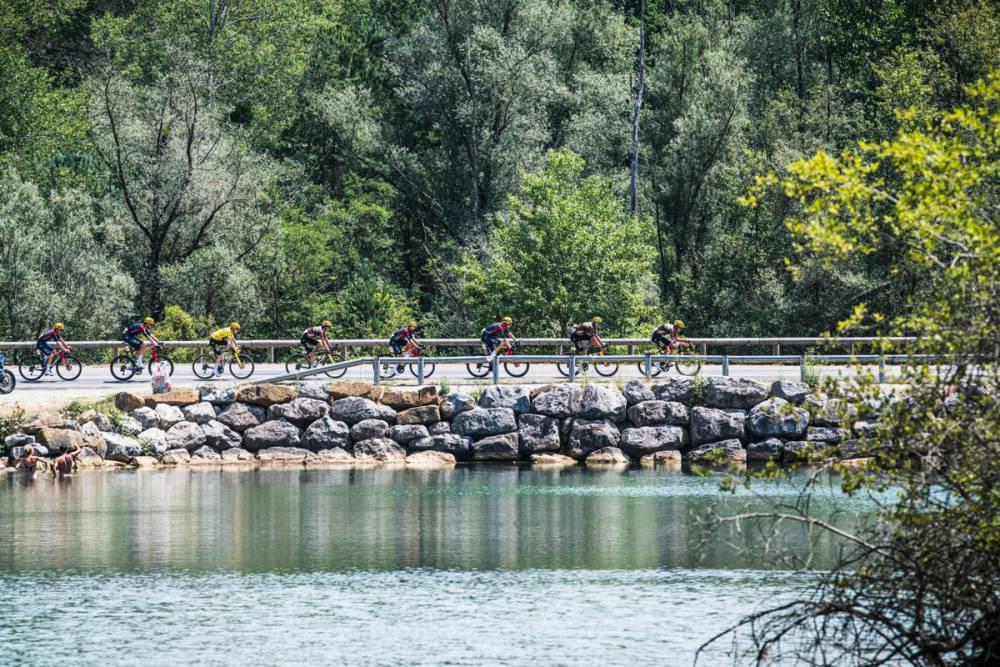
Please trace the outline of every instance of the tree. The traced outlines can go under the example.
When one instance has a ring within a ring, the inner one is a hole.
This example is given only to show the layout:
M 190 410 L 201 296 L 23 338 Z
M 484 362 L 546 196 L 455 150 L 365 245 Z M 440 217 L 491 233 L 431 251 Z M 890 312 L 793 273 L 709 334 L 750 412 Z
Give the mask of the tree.
M 476 310 L 481 323 L 506 315 L 514 316 L 520 333 L 542 335 L 565 333 L 569 324 L 600 314 L 613 331 L 630 332 L 650 316 L 647 300 L 654 296 L 648 221 L 632 216 L 622 206 L 621 190 L 612 180 L 598 176 L 583 177 L 584 161 L 568 150 L 549 152 L 542 172 L 524 177 L 521 195 L 510 197 L 509 212 L 502 217 L 491 236 L 487 259 L 482 263 L 473 255 L 467 255 L 458 272 L 464 277 L 464 297 Z
M 866 144 L 835 157 L 823 152 L 790 165 L 780 185 L 802 208 L 788 221 L 802 252 L 833 265 L 854 255 L 878 253 L 888 242 L 906 247 L 906 261 L 934 271 L 908 313 L 891 321 L 890 332 L 917 335 L 916 343 L 899 351 L 936 358 L 915 357 L 903 367 L 905 395 L 885 397 L 869 377 L 835 387 L 841 419 L 853 413 L 881 415 L 878 430 L 857 442 L 860 452 L 877 458 L 877 467 L 840 468 L 836 449 L 817 452 L 812 462 L 839 468 L 847 493 L 871 493 L 879 506 L 874 521 L 852 535 L 811 515 L 808 503 L 815 485 L 807 486 L 795 508 L 783 515 L 746 515 L 728 519 L 760 524 L 776 520 L 800 522 L 837 535 L 844 543 L 843 557 L 832 571 L 817 574 L 817 582 L 807 593 L 745 620 L 753 638 L 748 657 L 759 663 L 792 658 L 808 663 L 951 665 L 994 665 L 1000 657 L 1000 532 L 996 529 L 1000 510 L 1000 401 L 1000 239 L 997 234 L 997 205 L 1000 188 L 1000 126 L 1000 73 L 967 88 L 969 104 L 938 116 L 931 124 L 907 130 L 908 118 L 894 139 Z M 861 304 L 841 328 L 845 331 L 881 317 Z M 779 181 L 774 175 L 761 179 L 762 188 Z

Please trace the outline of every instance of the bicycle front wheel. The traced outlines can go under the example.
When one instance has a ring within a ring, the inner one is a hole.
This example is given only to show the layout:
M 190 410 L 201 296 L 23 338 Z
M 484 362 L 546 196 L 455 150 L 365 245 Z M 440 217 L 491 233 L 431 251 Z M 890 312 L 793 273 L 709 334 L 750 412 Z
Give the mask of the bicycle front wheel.
M 60 378 L 66 381 L 72 381 L 78 378 L 82 372 L 82 365 L 77 358 L 67 354 L 65 358 L 59 361 L 56 370 Z
M 593 364 L 595 371 L 600 375 L 604 377 L 610 377 L 616 374 L 619 369 L 619 364 L 615 363 L 604 363 L 598 362 Z
M 332 352 L 326 355 L 322 360 L 322 364 L 327 365 L 341 362 L 347 360 L 346 351 L 335 347 Z M 327 371 L 323 374 L 332 379 L 337 379 L 342 377 L 346 374 L 348 369 L 346 367 Z
M 488 360 L 475 363 L 470 363 L 466 364 L 467 371 L 472 376 L 476 378 L 484 378 L 488 376 L 492 369 L 492 364 Z
M 213 354 L 207 353 L 203 353 L 195 358 L 192 364 L 192 368 L 194 375 L 200 379 L 209 379 L 213 377 L 215 372 L 215 358 Z
M 435 365 L 432 363 L 424 362 L 424 379 L 426 380 L 432 376 L 435 371 Z M 416 364 L 411 364 L 408 369 L 415 379 L 418 375 L 418 369 Z
M 13 373 L 7 369 L 3 370 L 2 378 L 0 378 L 0 394 L 8 394 L 12 392 L 16 385 L 16 379 Z
M 251 376 L 254 372 L 255 366 L 253 359 L 247 354 L 241 352 L 238 359 L 234 357 L 229 364 L 229 370 L 234 377 L 238 379 L 245 379 Z
M 110 364 L 110 372 L 115 379 L 121 381 L 128 381 L 135 375 L 135 369 L 132 356 L 127 354 L 120 354 L 113 359 Z
M 702 360 L 697 358 L 685 357 L 676 361 L 675 363 L 678 373 L 687 376 L 694 376 L 698 374 L 702 367 Z
M 662 372 L 662 368 L 658 362 L 653 362 L 650 367 L 650 372 L 648 377 L 656 377 Z M 644 362 L 638 362 L 637 366 L 640 373 L 645 376 L 646 374 L 646 367 Z
M 519 378 L 525 376 L 529 369 L 529 364 L 526 362 L 504 362 L 503 367 L 506 373 L 510 376 Z
M 164 364 L 167 370 L 168 377 L 172 376 L 174 372 L 174 365 L 171 359 L 165 356 L 160 355 L 157 360 L 150 359 L 147 364 L 147 369 L 151 378 L 153 374 L 155 366 L 159 363 Z

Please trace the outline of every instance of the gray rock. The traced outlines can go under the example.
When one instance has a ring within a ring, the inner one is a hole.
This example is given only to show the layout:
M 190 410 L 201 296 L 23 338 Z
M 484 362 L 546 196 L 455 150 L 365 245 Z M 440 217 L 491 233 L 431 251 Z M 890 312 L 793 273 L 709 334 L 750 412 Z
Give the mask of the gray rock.
M 144 430 L 142 426 L 138 420 L 128 415 L 125 415 L 119 420 L 118 429 L 128 435 L 136 436 L 137 435 Z
M 445 421 L 439 421 L 427 426 L 428 432 L 431 436 L 451 433 L 451 426 L 449 422 Z
M 352 426 L 350 430 L 351 441 L 356 443 L 364 440 L 387 437 L 390 426 L 384 421 L 376 419 L 365 419 Z
M 623 390 L 623 394 L 630 405 L 635 405 L 645 401 L 654 400 L 656 397 L 651 388 L 639 380 L 632 380 L 626 384 Z
M 633 405 L 627 409 L 630 422 L 636 426 L 654 426 L 667 424 L 672 425 L 688 425 L 690 417 L 688 409 L 684 404 L 674 401 L 650 400 Z
M 192 422 L 182 421 L 169 428 L 166 433 L 167 444 L 169 449 L 180 448 L 184 448 L 192 452 L 196 449 L 206 444 L 206 437 L 200 426 Z
M 514 411 L 508 408 L 490 408 L 488 409 L 478 409 L 462 412 L 452 421 L 452 430 L 454 434 L 469 436 L 475 438 L 514 432 L 517 428 Z
M 489 436 L 476 441 L 472 445 L 473 459 L 477 461 L 515 461 L 518 457 L 518 436 L 515 432 L 501 435 Z
M 223 450 L 240 447 L 242 443 L 242 438 L 240 434 L 230 428 L 217 420 L 213 419 L 199 426 L 206 437 L 206 444 L 217 449 Z
M 35 436 L 22 433 L 15 433 L 5 437 L 4 442 L 5 446 L 9 449 L 14 447 L 18 447 L 32 444 L 36 442 Z
M 511 385 L 493 385 L 486 388 L 479 400 L 479 408 L 509 408 L 516 414 L 521 414 L 529 412 L 531 405 L 531 398 L 528 390 L 525 386 Z
M 779 438 L 770 438 L 762 442 L 750 443 L 747 447 L 747 460 L 753 462 L 781 461 L 784 450 L 784 444 Z
M 397 413 L 396 418 L 396 423 L 401 425 L 430 424 L 441 421 L 441 415 L 438 405 L 425 405 L 411 408 Z
M 299 388 L 299 397 L 319 400 L 325 402 L 329 400 L 328 388 L 328 384 L 320 381 L 308 381 L 301 384 Z
M 405 447 L 412 441 L 424 437 L 429 437 L 429 433 L 427 427 L 420 425 L 397 425 L 389 428 L 389 437 L 393 440 Z
M 398 444 L 389 438 L 376 438 L 358 442 L 354 447 L 354 458 L 359 463 L 401 463 L 405 461 L 406 451 Z
M 579 417 L 590 419 L 609 419 L 616 422 L 624 421 L 626 414 L 627 402 L 623 394 L 615 388 L 590 383 L 584 390 L 581 396 Z
M 728 439 L 723 441 L 704 444 L 690 451 L 687 455 L 688 462 L 695 464 L 714 464 L 720 462 L 715 458 L 721 455 L 726 463 L 734 464 L 747 463 L 747 453 L 738 439 Z
M 267 410 L 268 420 L 285 419 L 299 426 L 303 427 L 327 415 L 330 409 L 329 405 L 324 401 L 312 398 L 300 398 L 294 399 L 288 403 L 271 405 Z
M 242 433 L 251 428 L 258 426 L 264 421 L 265 411 L 257 406 L 253 406 L 243 403 L 233 403 L 226 409 L 217 416 L 217 420 L 237 432 Z
M 191 463 L 202 462 L 221 462 L 221 457 L 218 451 L 206 445 L 204 445 L 191 452 Z
M 46 446 L 36 443 L 28 443 L 30 444 L 16 446 L 9 449 L 11 458 L 16 459 L 23 458 L 31 454 L 40 457 L 48 457 L 50 453 Z
M 783 458 L 785 462 L 807 461 L 814 452 L 823 447 L 822 443 L 815 443 L 804 441 L 788 441 L 783 444 Z
M 100 429 L 96 422 L 92 421 L 88 421 L 81 426 L 81 431 L 85 436 L 89 436 L 100 437 L 101 433 Z
M 780 398 L 795 404 L 801 403 L 810 392 L 810 388 L 808 384 L 802 382 L 783 380 L 777 380 L 771 384 L 771 394 L 775 397 Z
M 307 450 L 291 446 L 275 446 L 262 449 L 258 451 L 256 457 L 261 463 L 280 464 L 303 464 L 312 453 Z
M 346 423 L 335 420 L 328 416 L 315 421 L 306 429 L 301 443 L 305 448 L 315 451 L 338 448 L 350 447 L 350 430 Z
M 153 427 L 142 431 L 138 436 L 138 441 L 145 449 L 153 451 L 158 456 L 162 456 L 169 448 L 166 432 L 159 428 Z
M 806 432 L 809 424 L 809 412 L 802 408 L 798 408 L 783 398 L 775 397 L 758 404 L 751 409 L 745 424 L 751 434 L 764 438 L 775 437 L 797 438 Z
M 532 467 L 569 467 L 577 465 L 577 461 L 571 457 L 562 454 L 550 452 L 543 452 L 529 455 Z
M 806 440 L 809 442 L 837 443 L 850 438 L 850 429 L 835 427 L 809 427 L 806 433 Z
M 622 433 L 620 448 L 631 456 L 638 458 L 662 450 L 678 450 L 686 448 L 688 440 L 687 431 L 681 427 L 668 425 L 650 426 L 625 429 Z
M 582 389 L 576 384 L 560 384 L 547 391 L 537 394 L 533 400 L 532 410 L 536 413 L 548 416 L 561 417 L 575 417 L 579 412 L 581 408 Z
M 443 420 L 450 420 L 459 413 L 474 409 L 476 405 L 475 399 L 467 394 L 457 392 L 449 394 L 442 399 L 440 406 L 440 413 Z
M 243 447 L 249 451 L 254 452 L 275 447 L 297 447 L 301 440 L 300 429 L 293 424 L 285 420 L 274 420 L 246 430 L 243 435 L 244 440 Z
M 811 414 L 811 421 L 814 426 L 839 426 L 845 422 L 850 423 L 857 419 L 857 409 L 855 405 L 846 403 L 840 400 L 809 395 L 802 404 Z
M 103 464 L 103 459 L 95 450 L 90 447 L 83 447 L 77 457 L 76 462 L 78 469 L 92 469 L 101 467 Z
M 107 451 L 104 458 L 108 460 L 124 463 L 129 463 L 133 457 L 142 455 L 142 449 L 140 443 L 135 439 L 131 437 L 109 432 L 103 435 L 104 440 L 107 445 Z
M 73 419 L 66 419 L 63 426 L 63 429 L 79 432 L 81 431 L 81 426 L 79 422 Z
M 631 464 L 631 459 L 623 453 L 621 449 L 614 447 L 606 447 L 590 453 L 585 460 L 586 464 L 590 466 L 622 466 Z
M 406 457 L 405 462 L 408 467 L 425 468 L 443 468 L 454 467 L 456 463 L 455 457 L 451 453 L 429 450 L 414 452 Z
M 144 430 L 147 430 L 151 428 L 158 428 L 160 423 L 160 416 L 156 411 L 151 408 L 146 407 L 142 407 L 132 412 L 132 417 L 138 421 Z
M 351 465 L 355 463 L 355 458 L 351 453 L 339 447 L 319 450 L 316 455 L 318 459 L 317 463 L 326 464 Z
M 182 408 L 182 412 L 186 420 L 201 425 L 216 419 L 216 413 L 213 404 L 207 401 L 202 401 Z
M 691 422 L 690 429 L 692 441 L 695 446 L 707 443 L 736 438 L 741 440 L 745 438 L 744 425 L 744 416 L 740 413 L 732 413 L 712 408 L 696 407 L 691 410 Z
M 161 458 L 160 463 L 164 465 L 176 465 L 188 463 L 190 462 L 191 456 L 187 450 L 178 448 L 169 450 L 166 451 Z
M 617 427 L 609 420 L 596 420 L 574 419 L 570 431 L 565 453 L 576 459 L 583 459 L 592 452 L 605 447 L 619 447 L 621 437 Z
M 201 401 L 206 401 L 215 405 L 223 405 L 235 402 L 235 391 L 230 387 L 202 386 L 199 390 L 199 397 Z
M 185 420 L 184 415 L 180 408 L 174 405 L 170 405 L 165 403 L 160 403 L 156 406 L 155 411 L 159 417 L 159 427 L 164 430 L 169 430 L 172 426 Z
M 353 425 L 365 419 L 379 419 L 390 424 L 396 423 L 396 413 L 394 409 L 376 403 L 368 399 L 360 397 L 346 397 L 333 402 L 330 407 L 329 416 L 338 421 L 342 421 L 349 425 Z
M 410 448 L 416 450 L 431 450 L 451 453 L 458 458 L 463 459 L 467 458 L 471 455 L 472 447 L 472 439 L 467 437 L 454 434 L 444 434 L 425 438 L 420 438 L 410 442 Z
M 682 377 L 668 377 L 655 382 L 651 386 L 655 399 L 665 401 L 678 402 L 690 405 L 692 398 L 693 386 L 693 382 L 690 378 Z
M 878 422 L 866 421 L 856 421 L 853 425 L 853 429 L 855 434 L 860 437 L 865 438 L 875 437 L 877 435 L 879 426 Z
M 103 413 L 97 413 L 97 414 L 94 420 L 101 432 L 108 432 L 113 430 L 113 425 L 110 420 L 109 416 Z
M 679 469 L 682 464 L 682 453 L 678 450 L 662 450 L 641 457 L 639 463 L 645 467 L 666 467 Z
M 520 452 L 526 456 L 539 452 L 550 451 L 558 451 L 561 446 L 560 428 L 559 420 L 555 417 L 533 414 L 523 414 L 518 417 L 519 430 L 518 431 Z
M 221 451 L 221 460 L 226 463 L 237 462 L 246 462 L 253 461 L 255 457 L 251 452 L 239 447 L 232 447 Z
M 767 399 L 769 395 L 770 386 L 749 378 L 719 377 L 709 377 L 705 386 L 705 402 L 708 407 L 725 408 L 748 409 Z

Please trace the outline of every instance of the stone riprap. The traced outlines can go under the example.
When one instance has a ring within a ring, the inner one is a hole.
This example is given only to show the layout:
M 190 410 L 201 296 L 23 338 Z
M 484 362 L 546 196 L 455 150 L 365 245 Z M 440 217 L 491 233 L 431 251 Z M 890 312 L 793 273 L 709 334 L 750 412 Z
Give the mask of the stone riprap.
M 653 382 L 631 381 L 622 390 L 611 386 L 566 384 L 535 387 L 508 385 L 485 388 L 479 396 L 455 393 L 440 397 L 435 387 L 387 390 L 361 382 L 307 383 L 297 388 L 284 385 L 254 385 L 231 389 L 204 388 L 151 399 L 120 393 L 113 402 L 124 411 L 111 418 L 91 410 L 71 420 L 57 414 L 40 414 L 4 440 L 12 468 L 28 451 L 47 458 L 78 447 L 83 451 L 78 469 L 194 465 L 408 465 L 416 467 L 449 466 L 468 461 L 529 462 L 533 465 L 662 465 L 802 461 L 815 451 L 837 451 L 842 458 L 870 458 L 879 424 L 870 415 L 861 421 L 799 383 L 780 381 L 770 385 L 747 379 L 669 377 Z

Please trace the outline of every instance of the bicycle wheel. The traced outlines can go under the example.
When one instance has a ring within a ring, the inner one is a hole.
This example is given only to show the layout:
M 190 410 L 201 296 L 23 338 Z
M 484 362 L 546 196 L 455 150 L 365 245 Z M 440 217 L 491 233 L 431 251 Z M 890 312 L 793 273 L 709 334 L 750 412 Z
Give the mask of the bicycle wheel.
M 475 378 L 485 378 L 492 372 L 492 363 L 488 361 L 482 361 L 475 363 L 467 363 L 466 366 L 468 373 Z
M 701 359 L 686 357 L 687 358 L 678 359 L 675 363 L 678 373 L 687 376 L 695 376 L 700 372 L 702 365 Z
M 323 365 L 327 365 L 346 361 L 346 351 L 335 347 L 331 353 L 326 355 L 322 362 Z M 336 379 L 342 377 L 346 374 L 348 369 L 345 367 L 343 368 L 327 371 L 323 374 L 332 379 Z
M 506 373 L 510 376 L 519 378 L 525 376 L 529 370 L 529 366 L 528 362 L 504 362 L 503 367 Z
M 433 363 L 425 362 L 424 365 L 424 378 L 425 380 L 432 376 L 435 370 L 435 366 Z M 416 364 L 411 364 L 408 369 L 415 379 L 418 375 L 418 369 Z
M 194 375 L 200 379 L 209 379 L 214 376 L 215 368 L 215 358 L 213 354 L 207 353 L 203 353 L 195 358 L 192 364 L 192 368 Z
M 578 359 L 575 366 L 575 376 L 579 376 L 585 374 L 589 371 L 590 366 L 588 362 L 581 361 Z M 560 374 L 561 374 L 565 377 L 569 377 L 569 365 L 565 362 L 557 362 L 557 368 Z
M 249 377 L 253 374 L 255 368 L 255 364 L 251 356 L 247 353 L 241 352 L 238 361 L 235 357 L 229 361 L 229 369 L 231 374 L 238 379 L 245 379 Z
M 64 359 L 59 361 L 57 366 L 56 371 L 60 378 L 66 381 L 72 381 L 78 378 L 82 372 L 82 365 L 78 359 L 70 355 L 66 355 Z
M 36 355 L 26 357 L 22 357 L 19 361 L 18 366 L 18 373 L 27 381 L 36 381 L 41 378 L 44 372 L 44 361 Z
M 128 381 L 135 375 L 135 368 L 133 364 L 134 358 L 128 354 L 120 354 L 113 358 L 110 364 L 110 372 L 115 379 L 121 381 Z
M 308 357 L 300 352 L 290 354 L 285 362 L 285 367 L 286 373 L 293 373 L 309 369 Z
M 619 364 L 615 363 L 604 363 L 596 362 L 594 364 L 594 368 L 597 373 L 603 377 L 610 377 L 616 374 L 619 369 Z
M 16 379 L 13 373 L 7 369 L 3 370 L 2 378 L 0 378 L 0 394 L 8 394 L 12 392 L 16 385 Z
M 162 363 L 166 365 L 168 377 L 173 375 L 174 369 L 174 365 L 171 359 L 161 354 L 156 362 L 151 358 L 147 363 L 147 367 L 150 377 L 152 377 L 156 363 Z
M 663 370 L 661 366 L 658 362 L 653 362 L 650 367 L 650 373 L 648 377 L 657 377 Z M 646 375 L 646 371 L 645 362 L 638 362 L 637 366 L 639 371 L 641 375 Z

